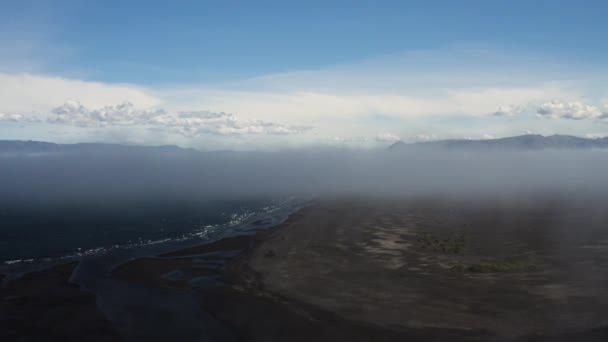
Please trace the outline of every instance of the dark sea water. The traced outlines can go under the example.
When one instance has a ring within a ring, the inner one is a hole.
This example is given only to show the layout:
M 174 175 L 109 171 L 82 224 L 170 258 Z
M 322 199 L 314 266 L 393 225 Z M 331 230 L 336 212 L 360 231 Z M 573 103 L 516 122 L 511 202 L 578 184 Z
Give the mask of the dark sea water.
M 214 341 L 235 340 L 233 332 L 199 306 L 192 292 L 166 291 L 166 289 L 133 285 L 112 276 L 112 270 L 120 264 L 140 257 L 155 255 L 232 236 L 251 234 L 283 222 L 293 213 L 309 203 L 310 199 L 288 198 L 210 201 L 157 201 L 115 205 L 105 202 L 100 206 L 93 206 L 91 201 L 78 205 L 45 206 L 4 205 L 0 207 L 0 274 L 6 275 L 0 283 L 1 287 L 27 273 L 43 270 L 54 265 L 74 260 L 79 261 L 70 278 L 70 283 L 96 296 L 96 305 L 102 314 L 127 335 L 139 336 L 138 340 Z M 216 275 L 196 277 L 190 284 L 193 288 L 222 285 L 222 280 Z M 236 251 L 230 251 L 222 254 L 225 262 Z M 142 307 L 148 314 L 145 319 L 140 319 Z
M 34 262 L 64 258 L 91 255 L 114 249 L 135 248 L 152 244 L 191 243 L 203 241 L 212 235 L 256 218 L 264 220 L 264 215 L 281 209 L 291 201 L 287 199 L 256 199 L 254 200 L 233 200 L 194 202 L 166 202 L 140 203 L 129 205 L 112 206 L 72 205 L 38 207 L 34 206 L 6 207 L 0 208 L 0 265 L 5 265 Z

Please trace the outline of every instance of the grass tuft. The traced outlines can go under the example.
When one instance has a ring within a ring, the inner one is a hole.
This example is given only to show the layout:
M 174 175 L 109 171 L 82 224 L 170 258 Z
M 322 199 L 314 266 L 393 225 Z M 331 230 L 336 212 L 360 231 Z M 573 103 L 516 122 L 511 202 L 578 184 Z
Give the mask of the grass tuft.
M 482 262 L 484 263 L 479 263 L 464 265 L 460 265 L 456 267 L 468 272 L 481 273 L 509 272 L 526 271 L 536 270 L 538 268 L 534 265 L 529 263 L 521 262 Z

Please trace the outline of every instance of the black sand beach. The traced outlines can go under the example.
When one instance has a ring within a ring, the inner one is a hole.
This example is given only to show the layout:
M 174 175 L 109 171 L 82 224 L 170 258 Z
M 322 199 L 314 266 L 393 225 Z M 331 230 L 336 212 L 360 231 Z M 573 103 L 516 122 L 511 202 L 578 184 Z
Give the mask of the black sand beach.
M 42 271 L 28 274 L 0 289 L 0 341 L 120 341 L 121 337 L 118 332 L 97 308 L 94 294 L 80 291 L 77 286 L 69 283 L 69 279 L 77 262 L 70 262 Z

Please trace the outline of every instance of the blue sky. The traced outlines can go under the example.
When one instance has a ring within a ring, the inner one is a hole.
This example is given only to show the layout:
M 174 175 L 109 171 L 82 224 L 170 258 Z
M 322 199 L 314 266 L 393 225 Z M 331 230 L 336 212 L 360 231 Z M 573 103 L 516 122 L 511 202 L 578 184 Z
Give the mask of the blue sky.
M 133 1 L 3 1 L 0 13 L 0 43 L 4 47 L 0 66 L 0 120 L 0 137 L 72 142 L 86 140 L 144 143 L 170 143 L 211 148 L 267 147 L 335 143 L 372 145 L 400 138 L 407 140 L 464 137 L 477 138 L 534 132 L 543 134 L 562 133 L 597 136 L 608 132 L 604 117 L 607 100 L 605 77 L 608 25 L 605 19 L 608 3 L 602 1 Z

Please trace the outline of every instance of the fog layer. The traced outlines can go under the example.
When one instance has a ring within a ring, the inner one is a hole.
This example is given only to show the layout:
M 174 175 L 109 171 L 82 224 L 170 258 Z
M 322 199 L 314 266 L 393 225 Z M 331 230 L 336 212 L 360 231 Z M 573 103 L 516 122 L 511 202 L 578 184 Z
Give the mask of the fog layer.
M 425 149 L 414 149 L 402 151 L 361 151 L 326 149 L 266 153 L 200 152 L 107 151 L 96 153 L 55 153 L 31 155 L 17 154 L 0 156 L 0 198 L 5 204 L 30 203 L 94 203 L 117 204 L 133 201 L 148 201 L 215 200 L 269 196 L 299 195 L 346 196 L 399 196 L 442 195 L 459 196 L 528 194 L 557 192 L 571 195 L 608 192 L 608 184 L 605 180 L 608 173 L 608 150 L 468 152 Z

